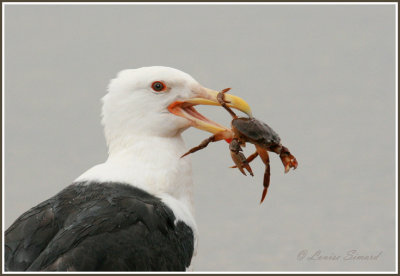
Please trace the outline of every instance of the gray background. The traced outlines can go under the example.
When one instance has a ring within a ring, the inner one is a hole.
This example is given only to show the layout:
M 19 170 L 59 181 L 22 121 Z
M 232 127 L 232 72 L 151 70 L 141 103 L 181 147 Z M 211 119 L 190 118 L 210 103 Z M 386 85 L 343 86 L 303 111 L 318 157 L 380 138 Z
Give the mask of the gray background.
M 280 5 L 234 6 L 230 5 L 162 6 L 87 6 L 5 6 L 5 12 L 5 227 L 9 226 L 21 213 L 58 192 L 88 168 L 106 159 L 106 147 L 100 123 L 100 99 L 105 93 L 108 82 L 121 69 L 155 65 L 175 67 L 190 74 L 206 87 L 217 89 L 232 87 L 232 93 L 243 97 L 252 107 L 255 116 L 267 122 L 275 129 L 299 161 L 299 169 L 285 175 L 278 156 L 272 156 L 272 177 L 269 193 L 263 205 L 259 205 L 262 188 L 263 166 L 259 158 L 253 165 L 256 177 L 244 177 L 238 171 L 227 168 L 232 164 L 226 143 L 218 143 L 192 156 L 194 172 L 196 216 L 200 232 L 199 249 L 194 269 L 200 271 L 355 270 L 395 270 L 395 5 Z M 348 250 L 357 250 L 359 255 L 380 255 L 376 261 L 320 261 L 306 259 L 318 250 L 324 255 L 343 257 Z M 231 117 L 220 108 L 200 106 L 199 111 L 208 117 L 226 125 Z M 196 145 L 209 134 L 191 128 L 184 135 L 188 146 Z M 309 250 L 305 259 L 297 260 L 301 250 Z M 246 153 L 254 151 L 249 144 Z

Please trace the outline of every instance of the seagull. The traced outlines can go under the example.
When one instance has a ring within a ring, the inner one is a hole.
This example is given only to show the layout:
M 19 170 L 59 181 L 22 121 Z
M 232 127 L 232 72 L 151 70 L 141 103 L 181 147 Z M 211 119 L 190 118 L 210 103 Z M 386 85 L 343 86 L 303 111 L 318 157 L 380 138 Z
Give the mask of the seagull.
M 5 232 L 5 271 L 183 271 L 190 269 L 192 258 L 196 253 L 198 233 L 194 217 L 193 196 L 193 182 L 190 158 L 180 158 L 187 150 L 181 135 L 184 130 L 193 127 L 215 134 L 229 129 L 208 119 L 196 111 L 195 105 L 220 105 L 217 98 L 219 92 L 202 86 L 188 74 L 170 67 L 155 66 L 123 70 L 110 82 L 107 93 L 102 99 L 102 123 L 108 148 L 108 157 L 106 161 L 91 168 L 54 196 L 23 213 Z M 251 108 L 242 98 L 229 94 L 225 94 L 227 105 L 251 116 Z

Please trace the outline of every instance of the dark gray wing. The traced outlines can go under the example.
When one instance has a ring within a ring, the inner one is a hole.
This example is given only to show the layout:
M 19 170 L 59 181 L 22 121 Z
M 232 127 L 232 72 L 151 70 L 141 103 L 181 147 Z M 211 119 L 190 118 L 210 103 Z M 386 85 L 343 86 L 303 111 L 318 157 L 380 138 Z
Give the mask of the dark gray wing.
M 31 209 L 19 217 L 5 232 L 5 266 L 6 270 L 19 271 L 25 271 L 30 265 L 44 249 L 54 236 L 58 232 L 59 228 L 55 221 L 54 211 L 52 207 L 52 202 L 48 200 Z
M 36 257 L 31 257 L 32 261 L 26 270 L 35 271 L 43 270 L 48 271 L 175 271 L 185 270 L 190 264 L 193 252 L 193 234 L 192 229 L 182 222 L 174 223 L 175 217 L 172 211 L 157 198 L 139 189 L 126 185 L 114 183 L 100 184 L 93 183 L 85 185 L 81 183 L 70 186 L 55 196 L 52 207 L 56 218 L 63 218 L 56 233 L 50 239 L 43 250 Z M 8 260 L 19 258 L 19 252 L 10 250 Z M 9 266 L 8 270 L 16 270 Z

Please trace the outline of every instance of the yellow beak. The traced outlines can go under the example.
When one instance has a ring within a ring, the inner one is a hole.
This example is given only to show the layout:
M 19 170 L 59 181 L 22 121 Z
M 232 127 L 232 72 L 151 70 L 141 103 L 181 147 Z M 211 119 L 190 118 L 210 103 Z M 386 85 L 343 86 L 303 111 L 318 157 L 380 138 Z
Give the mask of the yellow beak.
M 169 105 L 168 110 L 175 115 L 183 117 L 191 121 L 193 127 L 206 131 L 210 132 L 214 134 L 224 131 L 229 131 L 230 129 L 212 121 L 208 119 L 196 111 L 193 106 L 198 105 L 209 105 L 222 106 L 218 101 L 217 97 L 220 92 L 206 88 L 202 88 L 200 92 L 197 97 L 185 100 L 173 102 L 173 103 Z M 229 94 L 225 93 L 225 101 L 229 102 L 226 106 L 242 111 L 251 117 L 251 109 L 247 102 L 239 97 Z

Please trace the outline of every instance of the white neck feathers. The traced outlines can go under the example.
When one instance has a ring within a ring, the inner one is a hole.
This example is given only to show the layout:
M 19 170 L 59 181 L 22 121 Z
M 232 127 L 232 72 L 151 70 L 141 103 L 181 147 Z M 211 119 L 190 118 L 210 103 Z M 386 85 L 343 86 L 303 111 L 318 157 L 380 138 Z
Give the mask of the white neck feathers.
M 195 230 L 196 228 L 193 215 L 193 187 L 190 157 L 180 158 L 181 155 L 185 153 L 186 149 L 182 136 L 178 135 L 173 137 L 141 136 L 132 136 L 129 142 L 126 139 L 126 144 L 122 146 L 114 148 L 106 162 L 95 166 L 87 171 L 75 180 L 75 182 L 91 181 L 100 182 L 119 182 L 129 184 L 146 191 L 157 197 L 161 198 L 174 212 L 177 219 L 183 221 Z

